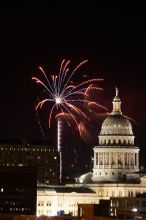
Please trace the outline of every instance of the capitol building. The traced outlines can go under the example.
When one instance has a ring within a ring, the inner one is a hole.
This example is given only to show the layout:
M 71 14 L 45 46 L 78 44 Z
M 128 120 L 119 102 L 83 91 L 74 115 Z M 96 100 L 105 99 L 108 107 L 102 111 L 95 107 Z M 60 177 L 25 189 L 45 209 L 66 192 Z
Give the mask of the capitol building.
M 113 107 L 112 111 L 108 116 L 103 122 L 102 124 L 100 133 L 98 137 L 99 141 L 98 145 L 93 147 L 94 156 L 93 157 L 93 167 L 92 172 L 86 173 L 76 178 L 76 184 L 69 184 L 62 186 L 38 186 L 37 195 L 37 215 L 55 215 L 62 210 L 66 213 L 72 213 L 73 215 L 77 215 L 78 209 L 78 204 L 98 204 L 101 199 L 110 199 L 110 197 L 134 197 L 140 193 L 146 193 L 146 176 L 139 173 L 139 147 L 135 145 L 135 137 L 133 131 L 131 122 L 122 114 L 121 106 L 121 102 L 118 92 L 119 94 L 117 87 L 115 96 L 113 100 Z
M 139 147 L 135 146 L 134 139 L 135 138 L 132 130 L 132 126 L 130 122 L 127 118 L 122 115 L 121 108 L 121 101 L 118 95 L 118 89 L 116 89 L 116 95 L 113 101 L 113 109 L 111 114 L 103 121 L 99 138 L 99 146 L 95 146 L 93 150 L 94 150 L 94 159 L 93 176 L 92 178 L 93 182 L 98 181 L 107 181 L 114 182 L 121 181 L 128 178 L 127 177 L 128 174 L 133 174 L 133 178 L 136 178 L 135 174 L 139 171 Z

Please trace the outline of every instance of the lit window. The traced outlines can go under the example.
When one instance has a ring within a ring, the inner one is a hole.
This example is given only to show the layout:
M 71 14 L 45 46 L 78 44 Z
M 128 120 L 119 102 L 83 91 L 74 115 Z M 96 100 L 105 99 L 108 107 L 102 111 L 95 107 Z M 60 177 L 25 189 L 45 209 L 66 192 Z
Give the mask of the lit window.
M 24 165 L 22 164 L 18 164 L 19 167 L 20 165 L 20 167 Z

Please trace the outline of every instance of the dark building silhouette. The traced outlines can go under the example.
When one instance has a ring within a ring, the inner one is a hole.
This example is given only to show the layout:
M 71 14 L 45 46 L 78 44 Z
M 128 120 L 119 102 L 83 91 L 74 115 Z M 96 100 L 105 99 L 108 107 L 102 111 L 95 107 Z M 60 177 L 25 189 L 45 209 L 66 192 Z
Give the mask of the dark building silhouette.
M 4 219 L 1 216 L 1 215 L 6 214 L 30 214 L 36 214 L 36 206 L 37 190 L 37 186 L 36 169 L 32 168 L 24 167 L 2 167 L 0 169 L 0 219 Z

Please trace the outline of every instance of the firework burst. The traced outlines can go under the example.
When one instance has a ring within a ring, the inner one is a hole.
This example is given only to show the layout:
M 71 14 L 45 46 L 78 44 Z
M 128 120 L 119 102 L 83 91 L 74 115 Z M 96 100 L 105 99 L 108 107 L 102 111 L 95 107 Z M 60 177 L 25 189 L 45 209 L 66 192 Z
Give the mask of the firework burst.
M 104 106 L 97 104 L 99 103 L 88 101 L 87 98 L 89 97 L 88 92 L 89 89 L 96 90 L 102 90 L 101 88 L 93 86 L 93 83 L 98 82 L 104 80 L 102 79 L 91 79 L 83 82 L 76 85 L 73 85 L 72 80 L 72 78 L 77 71 L 81 66 L 87 62 L 87 60 L 82 61 L 79 65 L 77 65 L 75 69 L 69 74 L 69 68 L 68 66 L 70 62 L 70 60 L 67 61 L 64 59 L 61 64 L 59 74 L 57 75 L 50 75 L 48 78 L 42 67 L 39 67 L 39 68 L 44 76 L 45 82 L 36 77 L 32 77 L 32 79 L 37 82 L 36 83 L 41 85 L 46 91 L 48 93 L 46 93 L 48 97 L 42 100 L 37 104 L 36 109 L 37 110 L 42 108 L 45 104 L 50 103 L 51 105 L 49 117 L 49 127 L 50 129 L 52 118 L 52 116 L 55 111 L 55 109 L 57 110 L 55 114 L 56 118 L 60 113 L 66 114 L 67 112 L 72 118 L 78 126 L 77 116 L 76 118 L 77 115 L 85 118 L 89 120 L 87 116 L 80 107 L 82 105 L 86 104 L 90 105 L 91 103 L 96 105 L 101 108 L 105 108 Z
M 40 70 L 44 78 L 42 79 L 35 77 L 31 77 L 35 82 L 40 85 L 45 89 L 47 96 L 39 102 L 36 106 L 36 110 L 40 109 L 49 102 L 49 128 L 50 128 L 53 117 L 57 119 L 57 123 L 58 131 L 57 136 L 58 142 L 57 146 L 60 153 L 61 151 L 61 136 L 62 124 L 60 118 L 62 117 L 68 120 L 69 118 L 73 120 L 77 126 L 77 127 L 81 132 L 80 123 L 81 120 L 85 120 L 90 121 L 90 119 L 88 115 L 84 109 L 85 106 L 89 108 L 94 105 L 99 108 L 107 109 L 105 107 L 90 99 L 89 91 L 94 90 L 98 91 L 103 89 L 94 84 L 104 79 L 94 78 L 90 79 L 77 84 L 74 84 L 72 80 L 74 76 L 83 64 L 87 63 L 87 59 L 78 64 L 71 72 L 69 66 L 71 60 L 66 60 L 64 59 L 61 63 L 59 73 L 58 75 L 51 75 L 47 76 L 43 68 L 39 67 Z

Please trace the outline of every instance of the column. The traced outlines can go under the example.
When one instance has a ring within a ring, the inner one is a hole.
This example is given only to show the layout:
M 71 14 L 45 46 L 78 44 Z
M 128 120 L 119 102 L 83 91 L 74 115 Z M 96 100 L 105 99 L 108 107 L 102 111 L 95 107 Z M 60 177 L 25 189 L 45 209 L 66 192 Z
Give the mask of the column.
M 131 170 L 131 153 L 129 153 L 129 167 Z
M 106 152 L 106 160 L 108 168 L 109 168 L 109 152 Z
M 103 169 L 105 166 L 105 155 L 104 151 L 102 155 L 103 159 Z
M 130 167 L 130 157 L 129 153 L 127 153 L 128 165 L 128 170 Z
M 139 170 L 139 154 L 137 152 L 137 167 Z
M 130 167 L 129 166 L 128 159 L 128 153 L 126 151 L 126 168 Z
M 133 168 L 135 168 L 135 153 L 132 154 L 133 158 Z
M 116 152 L 116 168 L 118 168 L 118 152 Z
M 109 152 L 109 168 L 111 168 L 111 154 L 113 153 Z
M 94 169 L 96 166 L 96 153 L 94 149 Z
M 125 151 L 123 154 L 123 169 L 125 169 Z

